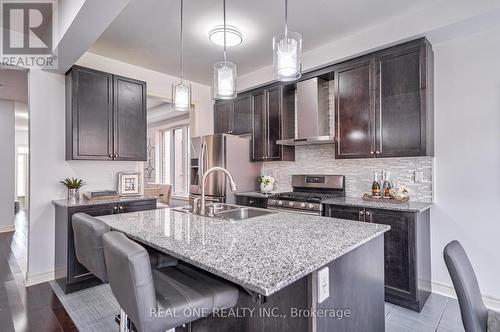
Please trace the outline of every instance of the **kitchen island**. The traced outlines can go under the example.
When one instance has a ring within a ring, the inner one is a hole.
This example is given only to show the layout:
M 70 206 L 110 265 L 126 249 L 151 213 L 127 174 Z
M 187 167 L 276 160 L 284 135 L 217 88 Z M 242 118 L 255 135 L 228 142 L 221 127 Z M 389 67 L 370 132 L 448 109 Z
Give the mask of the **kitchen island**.
M 171 255 L 188 264 L 223 278 L 240 286 L 240 297 L 232 315 L 214 315 L 192 323 L 192 331 L 292 331 L 384 331 L 384 276 L 383 235 L 390 227 L 383 225 L 283 212 L 232 222 L 194 215 L 169 209 L 155 210 L 98 217 L 112 228 L 143 244 Z

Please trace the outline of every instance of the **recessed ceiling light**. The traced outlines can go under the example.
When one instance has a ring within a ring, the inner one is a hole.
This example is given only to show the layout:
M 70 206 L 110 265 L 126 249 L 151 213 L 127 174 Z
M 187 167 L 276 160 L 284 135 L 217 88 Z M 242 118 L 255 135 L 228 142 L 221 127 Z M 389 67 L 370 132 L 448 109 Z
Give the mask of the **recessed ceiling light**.
M 243 41 L 243 37 L 240 31 L 236 27 L 232 26 L 226 26 L 226 46 L 231 47 L 240 45 Z M 212 29 L 209 33 L 209 40 L 215 44 L 220 46 L 224 46 L 224 27 L 222 24 L 221 26 L 217 26 Z

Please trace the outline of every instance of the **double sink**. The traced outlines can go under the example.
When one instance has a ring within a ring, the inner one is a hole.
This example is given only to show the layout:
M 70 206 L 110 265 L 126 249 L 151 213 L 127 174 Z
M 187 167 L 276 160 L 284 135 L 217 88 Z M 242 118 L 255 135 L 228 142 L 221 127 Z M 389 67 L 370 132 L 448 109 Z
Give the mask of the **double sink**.
M 207 204 L 206 208 L 206 212 L 204 216 L 212 218 L 217 219 L 228 221 L 236 221 L 248 219 L 268 215 L 275 214 L 276 212 L 264 209 L 247 207 L 229 204 L 219 203 L 214 203 L 212 204 Z M 174 208 L 172 210 L 185 213 L 194 214 L 192 206 L 186 206 L 182 207 Z

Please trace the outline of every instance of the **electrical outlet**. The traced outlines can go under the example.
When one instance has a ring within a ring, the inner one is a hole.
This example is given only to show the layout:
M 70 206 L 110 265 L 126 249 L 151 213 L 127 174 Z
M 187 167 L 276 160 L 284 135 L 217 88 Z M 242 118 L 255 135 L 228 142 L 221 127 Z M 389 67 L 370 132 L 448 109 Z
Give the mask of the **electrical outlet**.
M 329 269 L 330 268 L 326 267 L 317 272 L 317 276 L 318 282 L 317 284 L 318 288 L 318 303 L 321 303 L 325 301 L 329 296 Z
M 106 180 L 110 181 L 114 180 L 113 179 L 114 174 L 111 172 L 107 172 L 105 178 L 106 176 Z
M 414 175 L 415 179 L 415 182 L 420 183 L 420 182 L 424 182 L 424 173 L 421 171 L 415 171 Z

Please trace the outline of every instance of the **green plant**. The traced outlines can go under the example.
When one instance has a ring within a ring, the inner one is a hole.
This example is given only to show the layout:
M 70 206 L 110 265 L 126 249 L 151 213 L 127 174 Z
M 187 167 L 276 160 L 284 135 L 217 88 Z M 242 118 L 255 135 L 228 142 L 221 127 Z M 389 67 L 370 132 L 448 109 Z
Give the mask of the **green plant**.
M 76 178 L 67 178 L 62 181 L 59 182 L 61 183 L 69 189 L 79 189 L 86 184 L 85 183 L 83 180 Z

